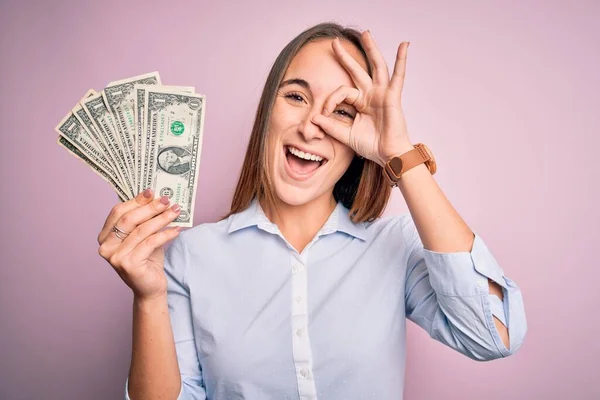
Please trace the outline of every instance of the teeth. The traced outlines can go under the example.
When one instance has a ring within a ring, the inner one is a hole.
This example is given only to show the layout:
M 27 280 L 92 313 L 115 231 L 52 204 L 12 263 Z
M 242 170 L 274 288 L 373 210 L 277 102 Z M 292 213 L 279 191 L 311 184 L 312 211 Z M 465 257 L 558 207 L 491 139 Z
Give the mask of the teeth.
M 319 162 L 323 160 L 323 157 L 318 156 L 310 153 L 306 153 L 299 150 L 293 147 L 289 146 L 288 145 L 288 150 L 294 155 L 300 158 L 302 158 L 308 160 L 317 161 Z

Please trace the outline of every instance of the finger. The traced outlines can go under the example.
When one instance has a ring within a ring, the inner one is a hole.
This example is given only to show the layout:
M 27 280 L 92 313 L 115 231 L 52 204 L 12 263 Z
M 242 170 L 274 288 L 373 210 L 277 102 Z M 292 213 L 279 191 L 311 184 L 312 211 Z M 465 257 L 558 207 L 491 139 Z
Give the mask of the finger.
M 366 70 L 346 51 L 338 38 L 335 38 L 332 43 L 333 51 L 342 65 L 348 72 L 356 85 L 359 88 L 364 92 L 372 85 L 372 81 Z
M 132 231 L 123 242 L 120 250 L 125 254 L 135 251 L 136 246 L 152 235 L 155 234 L 172 222 L 180 215 L 180 205 L 176 204 L 171 207 L 166 209 L 161 213 L 141 224 Z
M 371 61 L 373 68 L 373 79 L 374 83 L 379 84 L 386 85 L 389 81 L 389 72 L 387 64 L 375 42 L 369 30 L 363 32 L 363 39 L 365 46 L 365 50 L 370 61 Z
M 111 232 L 112 228 L 116 222 L 122 215 L 131 210 L 147 204 L 152 201 L 153 193 L 151 189 L 146 189 L 138 194 L 135 198 L 132 199 L 114 206 L 108 216 L 102 229 L 98 236 L 98 241 L 101 245 Z
M 316 114 L 312 117 L 312 121 L 316 124 L 320 126 L 323 131 L 331 136 L 335 139 L 348 146 L 350 146 L 350 140 L 351 126 L 340 122 L 335 120 L 334 118 L 325 116 L 321 114 Z
M 358 103 L 359 103 L 360 92 L 358 89 L 347 86 L 344 85 L 335 90 L 326 100 L 323 109 L 323 114 L 328 117 L 335 109 L 340 103 L 345 102 L 348 104 L 353 105 L 358 109 L 360 108 Z
M 398 48 L 394 69 L 390 83 L 391 88 L 401 94 L 403 87 L 406 69 L 407 50 L 410 42 L 402 42 Z
M 107 236 L 103 244 L 104 247 L 110 248 L 114 246 L 120 246 L 122 242 L 126 242 L 139 226 L 152 218 L 168 209 L 169 204 L 169 200 L 167 196 L 163 196 L 162 198 L 156 199 L 145 205 L 131 210 L 122 215 L 115 223 L 114 226 L 120 230 L 125 232 L 126 238 L 118 237 L 123 235 L 114 233 Z
M 135 250 L 131 255 L 132 259 L 136 262 L 142 261 L 148 259 L 154 250 L 159 247 L 164 245 L 169 241 L 175 238 L 180 233 L 181 229 L 180 227 L 173 227 L 161 231 L 154 234 L 146 238 L 137 246 Z

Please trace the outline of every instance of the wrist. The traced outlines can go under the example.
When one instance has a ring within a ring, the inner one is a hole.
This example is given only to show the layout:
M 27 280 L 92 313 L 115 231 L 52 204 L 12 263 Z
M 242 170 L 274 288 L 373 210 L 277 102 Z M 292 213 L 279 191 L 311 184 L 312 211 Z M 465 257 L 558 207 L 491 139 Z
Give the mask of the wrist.
M 380 156 L 378 164 L 383 167 L 385 167 L 385 165 L 392 157 L 399 156 L 408 152 L 414 149 L 414 145 L 407 141 L 403 141 L 386 150 L 383 155 Z
M 167 293 L 152 296 L 144 296 L 134 295 L 134 308 L 147 312 L 152 312 L 158 310 L 164 309 L 168 305 L 167 298 Z

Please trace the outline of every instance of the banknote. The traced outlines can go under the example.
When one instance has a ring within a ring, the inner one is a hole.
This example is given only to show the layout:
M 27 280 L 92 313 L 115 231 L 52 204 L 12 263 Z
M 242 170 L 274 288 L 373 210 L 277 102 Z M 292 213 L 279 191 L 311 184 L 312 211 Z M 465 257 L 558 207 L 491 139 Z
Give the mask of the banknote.
M 60 121 L 60 123 L 56 126 L 55 131 L 73 145 L 101 170 L 112 178 L 123 192 L 126 193 L 122 186 L 118 180 L 114 171 L 103 152 L 99 148 L 89 133 L 71 111 Z
M 192 226 L 202 142 L 206 101 L 203 95 L 183 93 L 157 87 L 145 88 L 145 115 L 144 119 L 147 133 L 147 147 L 146 162 L 148 166 L 148 187 L 154 188 L 155 197 L 168 196 L 171 202 L 179 204 L 182 210 L 172 225 L 187 227 Z
M 83 108 L 89 116 L 99 135 L 100 140 L 102 140 L 112 156 L 125 181 L 124 183 L 130 193 L 135 193 L 135 189 L 132 183 L 132 179 L 129 172 L 133 170 L 131 155 L 124 151 L 124 146 L 118 133 L 117 135 L 113 116 L 107 108 L 101 93 L 99 93 L 82 100 L 81 104 Z
M 145 155 L 149 152 L 149 148 L 145 145 L 151 143 L 146 139 L 145 118 L 145 90 L 153 88 L 150 85 L 138 84 L 133 87 L 136 93 L 135 104 L 136 138 L 136 147 L 138 155 L 137 159 L 138 163 L 137 177 L 138 181 L 137 191 L 140 192 L 148 188 L 150 184 L 147 180 L 148 175 L 147 170 L 148 164 Z M 162 85 L 160 89 L 164 89 L 175 92 L 190 93 L 195 93 L 195 88 L 190 86 L 176 86 Z
M 59 134 L 57 144 L 79 159 L 111 185 L 121 201 L 126 201 L 147 188 L 153 189 L 156 197 L 168 196 L 172 204 L 180 204 L 181 211 L 177 219 L 169 225 L 188 227 L 192 226 L 203 135 L 206 96 L 196 94 L 193 86 L 162 86 L 158 71 L 146 74 L 110 82 L 106 88 L 99 92 L 89 89 L 77 105 L 63 117 L 54 130 Z
M 77 104 L 71 111 L 94 140 L 98 147 L 103 153 L 115 175 L 115 179 L 123 190 L 130 195 L 132 195 L 125 183 L 126 181 L 112 154 L 107 148 L 105 140 L 101 137 L 93 123 L 88 113 L 82 108 L 81 104 Z
M 133 171 L 129 171 L 132 179 L 133 188 L 139 190 L 138 178 L 140 169 L 138 158 L 139 157 L 136 137 L 135 106 L 135 100 L 136 94 L 133 87 L 137 84 L 154 85 L 160 85 L 161 83 L 158 71 L 146 74 L 137 76 L 119 81 L 112 82 L 102 91 L 106 105 L 114 117 L 117 132 L 120 136 L 123 143 L 123 152 L 126 152 L 132 160 Z
M 87 165 L 95 172 L 99 175 L 107 182 L 112 186 L 121 201 L 126 201 L 129 199 L 126 193 L 123 192 L 118 184 L 114 181 L 112 177 L 100 168 L 75 146 L 62 136 L 59 136 L 57 140 L 57 144 L 67 150 L 71 154 L 82 161 Z

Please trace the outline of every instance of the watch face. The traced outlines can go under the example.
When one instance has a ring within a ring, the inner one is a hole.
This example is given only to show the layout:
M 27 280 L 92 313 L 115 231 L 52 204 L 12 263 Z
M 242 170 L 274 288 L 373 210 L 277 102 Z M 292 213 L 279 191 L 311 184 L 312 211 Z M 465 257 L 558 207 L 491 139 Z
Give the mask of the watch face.
M 392 171 L 397 178 L 400 177 L 403 165 L 402 161 L 400 157 L 393 157 L 389 162 L 390 167 Z

